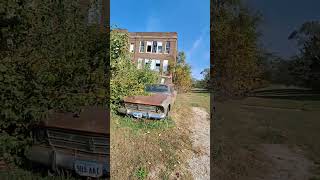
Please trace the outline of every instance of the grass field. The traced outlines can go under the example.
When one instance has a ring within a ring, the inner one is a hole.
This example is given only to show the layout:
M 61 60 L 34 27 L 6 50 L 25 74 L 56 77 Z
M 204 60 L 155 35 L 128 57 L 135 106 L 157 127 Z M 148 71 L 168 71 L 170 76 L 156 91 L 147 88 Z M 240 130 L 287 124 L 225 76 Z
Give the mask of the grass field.
M 215 164 L 214 172 L 216 179 L 246 179 L 250 176 L 255 176 L 255 173 L 263 173 L 267 170 L 264 168 L 264 159 L 257 153 L 256 148 L 258 144 L 288 144 L 292 146 L 299 146 L 304 150 L 305 156 L 316 164 L 320 164 L 320 144 L 318 139 L 320 138 L 320 101 L 299 100 L 287 99 L 271 99 L 250 97 L 240 100 L 232 100 L 216 103 L 216 112 L 215 117 L 216 125 L 214 128 L 214 143 L 213 147 L 214 151 Z M 314 170 L 315 176 L 320 173 L 320 168 Z
M 190 173 L 187 169 L 187 160 L 189 159 L 192 152 L 191 142 L 189 137 L 190 131 L 188 128 L 192 115 L 190 110 L 192 106 L 203 107 L 209 110 L 209 93 L 188 93 L 184 94 L 178 94 L 176 103 L 171 114 L 171 118 L 163 121 L 134 121 L 133 119 L 112 114 L 111 129 L 111 179 L 172 179 L 176 178 L 187 179 L 193 179 Z

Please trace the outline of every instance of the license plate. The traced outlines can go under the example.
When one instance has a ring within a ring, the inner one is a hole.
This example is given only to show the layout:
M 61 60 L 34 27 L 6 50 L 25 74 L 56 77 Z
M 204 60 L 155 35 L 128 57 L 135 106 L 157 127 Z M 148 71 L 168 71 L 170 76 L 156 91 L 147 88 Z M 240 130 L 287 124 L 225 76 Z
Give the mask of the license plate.
M 133 115 L 135 118 L 142 118 L 142 115 L 144 115 L 140 112 L 134 112 Z
M 84 161 L 78 160 L 76 160 L 74 165 L 76 173 L 80 175 L 81 176 L 98 177 L 102 176 L 103 168 L 102 169 L 102 164 L 97 163 L 93 162 Z

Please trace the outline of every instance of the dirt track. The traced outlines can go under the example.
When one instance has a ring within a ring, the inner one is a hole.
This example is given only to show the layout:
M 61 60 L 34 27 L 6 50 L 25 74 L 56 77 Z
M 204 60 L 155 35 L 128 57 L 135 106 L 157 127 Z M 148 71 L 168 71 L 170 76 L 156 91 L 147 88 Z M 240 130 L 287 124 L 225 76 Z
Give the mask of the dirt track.
M 200 108 L 196 107 L 192 107 L 193 117 L 190 128 L 193 151 L 192 157 L 188 162 L 189 166 L 189 170 L 193 176 L 194 179 L 198 180 L 209 180 L 210 178 L 210 127 L 209 114 L 204 110 Z
M 254 179 L 259 180 L 265 179 L 268 180 L 308 180 L 312 177 L 312 173 L 310 171 L 313 163 L 304 157 L 301 150 L 297 148 L 290 148 L 284 144 L 262 144 L 259 148 L 259 150 L 270 162 L 268 169 L 271 171 L 266 174 L 261 174 L 261 176 Z

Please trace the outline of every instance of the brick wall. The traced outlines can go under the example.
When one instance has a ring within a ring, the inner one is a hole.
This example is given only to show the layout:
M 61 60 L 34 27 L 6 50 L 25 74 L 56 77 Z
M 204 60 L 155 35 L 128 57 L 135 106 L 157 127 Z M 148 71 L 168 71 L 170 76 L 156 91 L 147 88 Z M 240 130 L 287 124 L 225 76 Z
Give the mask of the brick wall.
M 173 64 L 175 64 L 178 50 L 177 49 L 177 33 L 175 32 L 133 32 L 129 33 L 130 40 L 130 44 L 133 43 L 134 45 L 134 51 L 132 54 L 132 56 L 134 63 L 138 63 L 137 62 L 139 58 L 146 59 L 153 59 L 160 60 L 160 70 L 164 69 L 163 68 L 163 61 L 167 59 L 170 65 L 169 61 L 173 61 Z M 140 41 L 145 41 L 145 47 L 147 46 L 146 41 L 155 41 L 162 42 L 162 45 L 163 53 L 146 53 L 148 52 L 141 53 L 139 52 L 140 48 Z M 168 54 L 164 53 L 165 51 L 165 45 L 168 40 L 170 43 L 170 50 Z

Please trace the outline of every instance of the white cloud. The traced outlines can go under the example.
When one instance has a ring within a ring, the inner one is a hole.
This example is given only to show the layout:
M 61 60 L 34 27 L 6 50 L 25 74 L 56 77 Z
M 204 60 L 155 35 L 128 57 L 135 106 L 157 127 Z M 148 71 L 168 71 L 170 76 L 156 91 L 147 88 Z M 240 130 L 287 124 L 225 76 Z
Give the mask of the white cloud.
M 191 58 L 194 52 L 197 51 L 199 47 L 203 41 L 203 39 L 206 35 L 207 31 L 208 33 L 207 28 L 203 28 L 205 29 L 202 29 L 201 33 L 197 39 L 196 39 L 192 45 L 191 49 L 186 52 L 187 57 L 190 58 Z
M 204 36 L 199 36 L 197 40 L 195 41 L 194 42 L 190 50 L 188 51 L 187 52 L 187 56 L 190 58 L 192 55 L 194 51 L 196 51 L 202 41 L 203 37 Z

